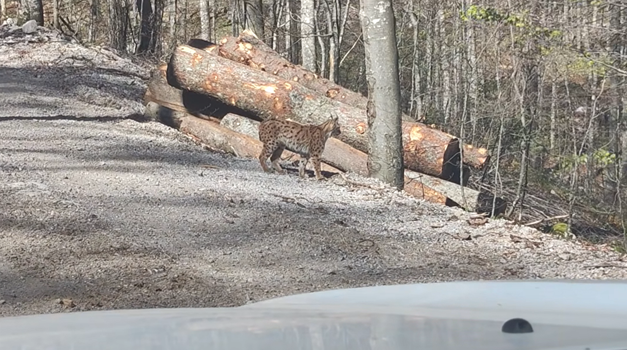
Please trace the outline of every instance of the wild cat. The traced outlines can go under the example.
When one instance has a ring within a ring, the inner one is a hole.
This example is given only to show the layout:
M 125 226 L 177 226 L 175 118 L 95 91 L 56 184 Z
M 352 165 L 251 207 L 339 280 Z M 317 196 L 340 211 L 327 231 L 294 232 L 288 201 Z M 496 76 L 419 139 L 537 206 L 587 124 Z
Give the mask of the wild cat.
M 326 142 L 330 136 L 336 136 L 341 133 L 337 115 L 318 125 L 302 124 L 292 121 L 275 119 L 273 118 L 264 120 L 259 126 L 259 139 L 264 145 L 259 157 L 260 164 L 265 172 L 269 172 L 270 170 L 266 162 L 269 157 L 275 170 L 280 174 L 284 174 L 285 172 L 278 163 L 280 159 L 282 152 L 286 149 L 300 155 L 299 168 L 299 174 L 301 178 L 305 178 L 305 168 L 310 158 L 313 164 L 316 180 L 323 179 L 320 168 L 320 158 L 324 150 Z

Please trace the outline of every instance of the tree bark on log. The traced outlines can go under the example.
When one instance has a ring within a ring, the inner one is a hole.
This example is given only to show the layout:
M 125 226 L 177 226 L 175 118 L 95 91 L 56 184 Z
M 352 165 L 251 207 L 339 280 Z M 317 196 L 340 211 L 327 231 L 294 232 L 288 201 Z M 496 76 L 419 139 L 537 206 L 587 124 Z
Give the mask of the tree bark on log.
M 199 50 L 186 45 L 180 45 L 174 52 L 168 65 L 167 80 L 170 85 L 210 96 L 228 104 L 253 113 L 264 119 L 273 116 L 284 119 L 288 118 L 303 123 L 320 123 L 334 115 L 338 115 L 343 132 L 339 137 L 342 141 L 363 152 L 367 152 L 368 144 L 366 133 L 367 129 L 365 111 L 328 98 L 302 86 L 261 71 L 252 69 L 214 54 L 210 48 Z M 409 169 L 419 171 L 435 176 L 445 175 L 443 171 L 445 164 L 450 164 L 455 153 L 448 149 L 458 141 L 453 136 L 417 123 L 409 123 L 414 125 L 404 126 L 404 138 L 415 142 L 413 148 L 406 148 L 404 156 L 408 161 Z M 487 151 L 483 149 L 481 157 L 475 159 L 474 165 L 482 165 L 487 158 Z M 432 157 L 424 157 L 422 151 L 435 153 Z M 423 143 L 431 148 L 417 147 Z
M 205 120 L 183 112 L 172 110 L 166 107 L 160 106 L 154 102 L 150 102 L 146 104 L 145 115 L 151 119 L 162 122 L 164 116 L 175 121 L 178 130 L 187 135 L 199 141 L 212 149 L 228 153 L 242 158 L 257 159 L 262 150 L 262 143 L 254 138 L 244 134 L 239 133 L 224 127 L 212 120 Z M 282 155 L 281 159 L 292 162 L 299 160 L 299 156 L 289 151 L 285 150 Z M 321 165 L 321 171 L 328 173 L 340 173 L 340 170 L 323 162 Z
M 238 38 L 232 37 L 226 37 L 221 40 L 217 49 L 212 48 L 207 52 L 216 53 L 220 56 L 244 64 L 255 69 L 270 73 L 288 81 L 296 82 L 322 95 L 365 111 L 368 99 L 359 93 L 347 89 L 326 79 L 322 78 L 300 66 L 293 64 L 279 55 L 251 32 L 247 30 L 240 34 Z M 407 115 L 403 115 L 403 140 L 405 145 L 411 139 L 416 142 L 409 148 L 427 153 L 434 154 L 432 150 L 433 146 L 447 147 L 455 142 L 459 153 L 459 142 L 457 138 L 444 132 L 430 128 L 425 124 L 412 121 Z M 484 148 L 479 148 L 464 144 L 464 163 L 480 169 L 488 159 L 488 151 Z M 425 129 L 429 129 L 430 138 L 413 138 L 411 134 Z M 448 169 L 443 178 L 448 179 L 451 169 Z M 430 170 L 426 173 L 437 176 L 437 174 Z M 424 172 L 420 167 L 412 170 Z M 449 151 L 452 158 L 456 153 Z M 424 164 L 435 165 L 433 162 Z M 364 113 L 364 122 L 366 121 Z
M 360 109 L 366 110 L 367 98 L 361 94 L 345 88 L 327 79 L 321 78 L 316 74 L 308 70 L 303 67 L 292 63 L 281 56 L 269 46 L 259 39 L 255 34 L 248 30 L 244 30 L 237 38 L 230 36 L 225 37 L 219 42 L 218 53 L 220 56 L 272 74 L 289 81 L 297 82 L 306 87 L 324 96 Z
M 173 110 L 190 114 L 194 116 L 206 119 L 213 117 L 220 118 L 229 113 L 234 113 L 248 117 L 255 117 L 253 115 L 229 105 L 219 100 L 201 93 L 178 89 L 169 85 L 166 78 L 168 64 L 160 65 L 154 73 L 148 83 L 147 90 L 144 96 L 144 105 L 151 101 Z M 176 126 L 171 125 L 164 121 L 164 123 L 171 126 Z
M 461 186 L 441 179 L 407 170 L 405 170 L 405 191 L 415 197 L 439 204 L 452 206 L 457 205 L 469 211 L 486 212 L 491 212 L 492 201 L 488 202 L 490 195 L 468 188 L 464 188 L 463 193 Z M 336 139 L 329 138 L 322 156 L 323 161 L 345 172 L 352 172 L 368 177 L 367 162 L 367 155 Z M 228 129 L 258 140 L 258 128 L 259 122 L 234 114 L 228 114 L 220 120 L 220 125 Z M 505 209 L 503 200 L 498 197 L 495 215 L 502 213 Z

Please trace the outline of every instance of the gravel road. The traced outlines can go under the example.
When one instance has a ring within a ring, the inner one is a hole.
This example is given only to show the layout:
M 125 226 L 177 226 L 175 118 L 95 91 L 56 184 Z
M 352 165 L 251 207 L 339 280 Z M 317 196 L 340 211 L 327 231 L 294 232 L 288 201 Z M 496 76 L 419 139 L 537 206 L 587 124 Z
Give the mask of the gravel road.
M 477 226 L 467 222 L 472 214 L 423 202 L 359 176 L 335 177 L 325 181 L 299 180 L 295 169 L 287 176 L 263 174 L 257 161 L 209 151 L 167 126 L 140 119 L 146 70 L 107 51 L 54 40 L 41 43 L 12 42 L 0 40 L 0 252 L 0 316 L 102 309 L 170 307 L 235 306 L 284 295 L 334 288 L 403 283 L 490 279 L 555 278 L 626 278 L 627 262 L 608 246 L 568 241 L 496 219 Z

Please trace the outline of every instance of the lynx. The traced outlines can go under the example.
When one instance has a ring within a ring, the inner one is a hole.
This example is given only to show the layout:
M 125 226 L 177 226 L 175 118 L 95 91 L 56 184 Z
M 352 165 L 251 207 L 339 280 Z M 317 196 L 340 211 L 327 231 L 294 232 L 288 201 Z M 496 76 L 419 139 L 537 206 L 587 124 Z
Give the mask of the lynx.
M 332 117 L 327 121 L 318 125 L 306 125 L 287 120 L 272 119 L 268 119 L 262 122 L 259 127 L 259 139 L 263 144 L 263 148 L 259 157 L 260 164 L 265 172 L 269 172 L 270 170 L 266 162 L 269 157 L 275 170 L 281 174 L 285 174 L 285 172 L 278 163 L 282 152 L 286 149 L 300 155 L 299 168 L 299 177 L 305 178 L 305 168 L 310 158 L 313 165 L 316 179 L 319 180 L 323 179 L 320 168 L 320 158 L 324 150 L 327 139 L 332 136 L 336 136 L 340 134 L 340 128 L 337 117 Z

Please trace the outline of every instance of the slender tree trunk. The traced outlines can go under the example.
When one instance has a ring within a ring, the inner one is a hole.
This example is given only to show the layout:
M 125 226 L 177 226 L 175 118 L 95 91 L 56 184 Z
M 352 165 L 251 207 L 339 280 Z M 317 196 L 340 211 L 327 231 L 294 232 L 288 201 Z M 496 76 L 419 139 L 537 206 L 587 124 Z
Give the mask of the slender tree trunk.
M 265 35 L 265 25 L 263 9 L 263 4 L 262 0 L 244 0 L 245 22 L 246 28 L 252 30 L 257 36 L 259 38 L 265 42 L 267 42 Z
M 200 34 L 200 38 L 206 40 L 210 40 L 210 22 L 209 13 L 208 0 L 199 0 L 199 7 L 200 27 L 201 29 Z
M 439 105 L 439 110 L 442 115 L 443 120 L 442 124 L 448 126 L 450 114 L 451 87 L 450 64 L 451 66 L 448 50 L 450 46 L 447 42 L 447 35 L 445 27 L 445 11 L 440 11 L 438 19 L 438 62 L 439 66 L 438 67 L 440 80 L 439 84 L 440 88 Z
M 285 44 L 285 53 L 289 62 L 293 62 L 294 58 L 293 57 L 294 47 L 291 46 L 293 41 L 292 36 L 292 31 L 293 33 L 292 27 L 293 21 L 292 21 L 290 1 L 286 0 L 284 13 L 285 19 L 284 18 L 285 28 L 284 34 Z
M 316 35 L 319 47 L 320 57 L 321 59 L 319 67 L 319 75 L 323 77 L 328 78 L 327 69 L 327 62 L 328 52 L 325 41 L 323 38 L 323 35 L 321 35 L 322 30 L 320 20 L 316 17 L 315 23 L 316 27 Z M 317 0 L 318 2 L 325 0 Z
M 100 1 L 96 0 L 89 0 L 90 14 L 89 18 L 88 31 L 88 37 L 87 39 L 89 43 L 94 42 L 98 35 L 97 28 L 96 24 L 99 19 L 99 15 Z M 59 0 L 54 0 L 58 3 Z M 56 16 L 58 18 L 58 12 Z
M 126 52 L 126 45 L 128 37 L 128 8 L 125 3 L 125 0 L 109 0 L 109 30 L 110 46 L 116 50 L 122 52 Z
M 316 56 L 315 49 L 316 39 L 314 35 L 314 16 L 315 18 L 314 0 L 301 0 L 300 9 L 301 24 L 302 66 L 306 69 L 312 72 L 317 72 L 316 67 Z
M 59 20 L 59 0 L 53 0 L 53 27 L 56 29 L 60 29 Z
M 473 24 L 471 23 L 465 26 L 466 32 L 465 40 L 467 49 L 466 72 L 466 78 L 468 81 L 468 87 L 467 92 L 469 99 L 470 108 L 468 108 L 468 112 L 472 130 L 470 144 L 474 143 L 477 136 L 478 118 L 477 112 L 478 96 L 478 71 L 476 55 L 476 47 L 475 30 Z M 471 1 L 465 0 L 468 5 Z
M 210 22 L 208 40 L 212 42 L 217 42 L 216 29 L 216 13 L 215 9 L 216 5 L 215 0 L 208 0 L 209 12 L 209 18 Z
M 327 4 L 326 8 L 327 10 L 326 15 L 327 19 L 328 31 L 327 35 L 329 38 L 329 48 L 328 52 L 329 56 L 329 77 L 328 79 L 337 84 L 338 77 L 339 59 L 336 54 L 337 54 L 337 38 L 334 33 L 335 25 L 335 19 L 333 15 L 332 7 L 328 4 L 329 0 L 325 0 Z
M 289 35 L 286 37 L 289 41 L 289 58 L 292 63 L 297 64 L 301 64 L 300 59 L 301 57 L 300 52 L 301 48 L 300 47 L 299 30 L 298 23 L 295 19 L 295 16 L 298 12 L 297 3 L 294 1 L 287 0 L 287 4 L 289 9 L 286 13 L 287 19 L 289 22 Z
M 138 54 L 149 52 L 151 48 L 152 34 L 153 34 L 152 21 L 153 9 L 150 0 L 136 0 L 136 6 L 138 10 L 141 19 L 140 32 L 139 44 L 136 50 Z
M 169 0 L 169 10 L 168 14 L 169 18 L 169 27 L 170 45 L 170 49 L 172 49 L 176 46 L 177 40 L 176 42 L 177 26 L 177 10 L 178 0 Z
M 271 28 L 272 32 L 269 45 L 273 50 L 277 52 L 281 52 L 279 38 L 282 38 L 281 31 L 282 33 L 284 25 L 283 18 L 283 14 L 287 5 L 286 6 L 285 0 L 273 0 L 272 7 L 272 24 Z
M 384 1 L 376 0 L 360 0 L 360 17 L 364 38 L 366 57 L 366 65 L 368 80 L 369 101 L 367 110 L 369 130 L 368 169 L 370 175 L 399 189 L 403 188 L 404 183 L 403 168 L 403 155 L 400 98 L 400 87 L 398 69 L 398 53 L 396 44 L 395 19 L 391 0 Z
M 8 16 L 6 10 L 7 12 L 6 5 L 6 0 L 0 0 L 0 23 L 5 20 Z
M 180 26 L 183 30 L 183 36 L 182 41 L 187 42 L 189 38 L 188 33 L 188 29 L 187 24 L 189 12 L 189 5 L 188 0 L 182 0 L 183 4 L 183 13 L 181 17 Z
M 39 26 L 44 26 L 44 16 L 43 5 L 42 0 L 20 0 L 20 12 L 22 23 L 31 20 L 35 20 Z
M 235 38 L 239 35 L 241 27 L 243 23 L 244 19 L 243 9 L 244 9 L 243 0 L 233 0 L 230 2 L 231 6 L 231 22 L 232 34 Z
M 162 40 L 163 19 L 163 15 L 165 7 L 166 0 L 154 0 L 154 11 L 150 18 L 150 24 L 151 32 L 150 37 L 149 52 L 153 53 L 157 56 L 161 54 L 163 45 Z
M 412 76 L 410 102 L 410 110 L 409 115 L 415 120 L 421 120 L 422 114 L 421 76 L 421 63 L 419 47 L 421 43 L 419 41 L 419 35 L 420 29 L 418 16 L 413 13 L 413 8 L 410 8 L 410 17 L 413 29 L 412 36 L 413 51 L 412 60 Z

